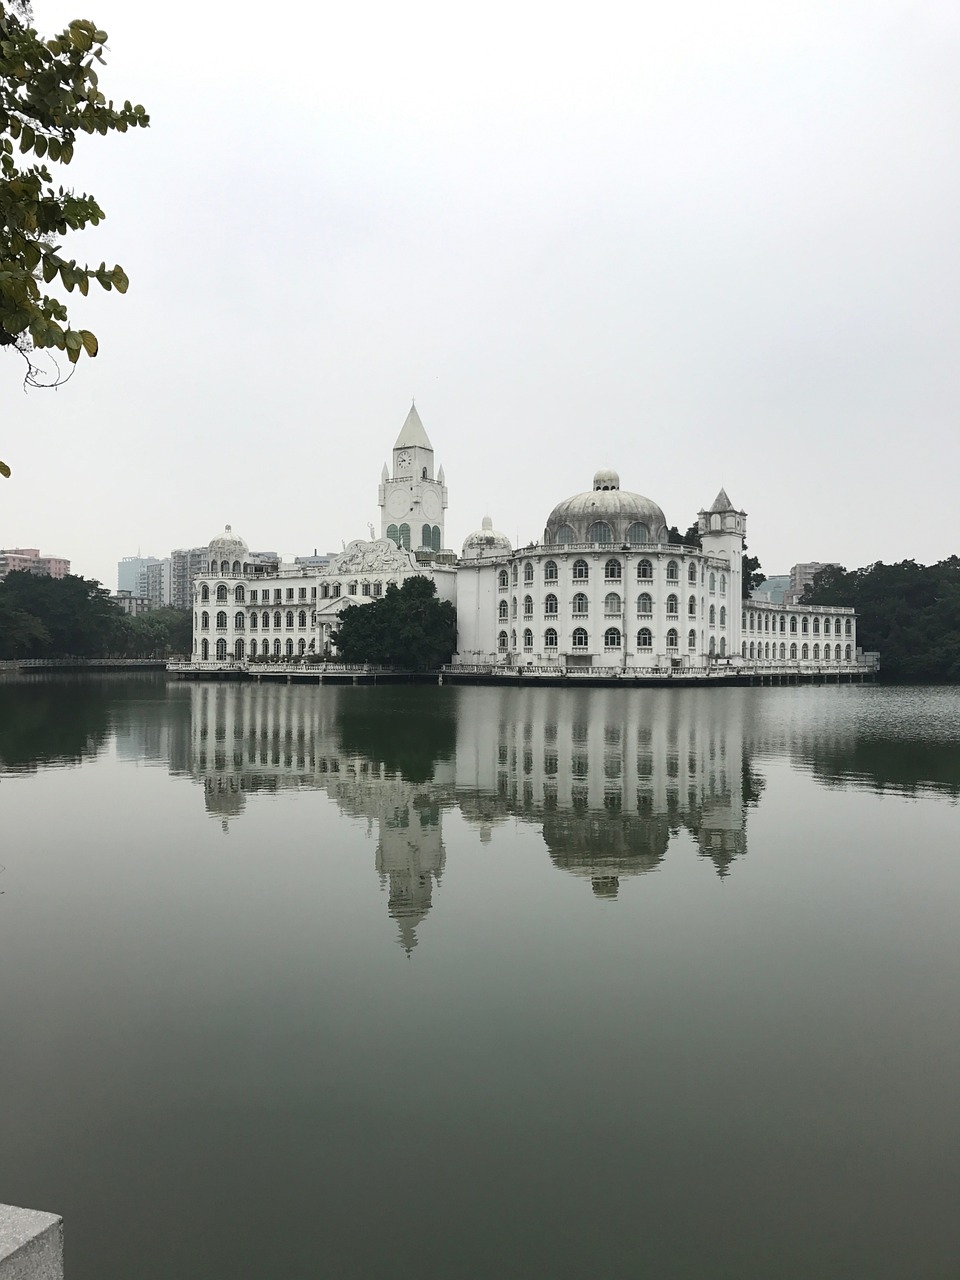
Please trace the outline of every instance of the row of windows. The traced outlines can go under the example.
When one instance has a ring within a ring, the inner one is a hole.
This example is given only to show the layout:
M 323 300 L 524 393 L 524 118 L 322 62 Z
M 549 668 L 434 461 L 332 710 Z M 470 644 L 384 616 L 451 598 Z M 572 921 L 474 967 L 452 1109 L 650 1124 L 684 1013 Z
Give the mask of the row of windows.
M 798 660 L 821 660 L 821 648 L 818 642 L 813 645 L 811 654 L 811 646 L 804 642 L 799 648 L 796 642 L 790 643 L 789 650 L 784 642 L 779 644 L 767 642 L 742 641 L 742 658 L 762 660 Z M 852 661 L 852 647 L 849 643 L 842 649 L 839 643 L 834 645 L 824 644 L 822 653 L 823 661 L 829 662 Z
M 250 572 L 250 565 L 245 562 L 241 565 L 241 561 L 234 560 L 231 567 L 231 561 L 225 560 L 220 561 L 210 560 L 209 572 L 214 575 L 219 573 L 224 575 L 233 574 L 233 575 L 246 574 Z
M 622 647 L 623 639 L 620 628 L 612 627 L 604 631 L 604 649 L 618 649 Z M 503 630 L 498 633 L 498 650 L 503 651 L 517 647 L 517 633 Z M 637 632 L 636 645 L 638 650 L 653 650 L 653 636 L 650 629 L 642 628 Z M 572 648 L 589 649 L 589 634 L 585 628 L 575 628 L 572 634 Z M 558 632 L 553 628 L 547 628 L 544 633 L 543 649 L 554 649 L 558 647 Z M 666 649 L 671 650 L 679 649 L 679 631 L 672 627 L 666 634 Z M 524 650 L 533 650 L 534 638 L 532 629 L 525 629 L 522 634 L 522 642 Z M 691 629 L 688 633 L 687 641 L 689 649 L 697 649 L 697 632 Z M 720 653 L 725 655 L 725 640 L 721 639 Z
M 612 616 L 621 614 L 623 606 L 620 595 L 611 591 L 604 599 L 604 613 Z M 571 610 L 574 615 L 586 615 L 589 611 L 589 601 L 586 593 L 574 593 L 571 603 Z M 498 616 L 500 620 L 518 616 L 518 600 L 514 596 L 510 606 L 505 598 L 498 603 Z M 647 593 L 641 593 L 637 600 L 637 616 L 653 616 L 653 598 Z M 544 599 L 543 610 L 545 615 L 551 616 L 559 614 L 559 599 L 552 593 L 548 593 Z M 666 617 L 679 617 L 679 598 L 671 593 L 666 600 Z M 523 598 L 523 617 L 534 616 L 534 600 L 528 595 Z M 696 617 L 698 613 L 696 597 L 690 596 L 687 603 L 687 612 L 690 617 Z M 717 608 L 712 603 L 709 607 L 709 626 L 717 625 Z M 719 606 L 719 626 L 726 627 L 726 606 Z
M 787 614 L 772 615 L 768 613 L 756 614 L 752 611 L 748 613 L 744 611 L 742 618 L 742 626 L 744 630 L 769 632 L 778 630 L 782 634 L 787 631 Z M 843 619 L 822 618 L 823 635 L 830 635 L 832 628 L 837 636 L 841 636 L 841 626 L 843 623 L 843 634 L 849 637 L 853 634 L 852 618 Z M 794 634 L 800 633 L 806 635 L 811 632 L 811 619 L 804 615 L 799 618 L 799 625 L 797 615 L 789 615 L 789 633 Z M 819 635 L 821 631 L 821 618 L 817 615 L 812 618 L 812 634 Z M 779 616 L 779 629 L 777 621 Z
M 234 642 L 232 657 L 238 659 L 275 656 L 280 657 L 305 656 L 308 651 L 307 640 L 301 639 L 295 643 L 291 638 L 284 643 L 278 638 L 273 641 L 272 648 L 269 640 L 264 640 L 258 644 L 257 640 L 251 640 L 248 647 L 242 638 Z M 214 653 L 217 660 L 225 660 L 228 655 L 228 644 L 223 637 L 216 641 Z M 210 660 L 210 642 L 205 638 L 200 641 L 199 650 L 201 659 L 205 661 Z M 310 642 L 309 651 L 313 652 L 313 642 Z
M 621 581 L 624 567 L 618 559 L 608 559 L 604 565 L 603 576 L 606 581 Z M 719 582 L 720 595 L 726 595 L 727 575 L 711 571 L 708 578 L 709 592 L 716 593 Z M 578 558 L 572 565 L 572 579 L 579 581 L 588 580 L 590 575 L 588 561 Z M 653 563 L 643 558 L 637 565 L 637 580 L 649 580 L 653 579 Z M 559 581 L 558 565 L 554 560 L 547 560 L 544 565 L 544 582 Z M 668 581 L 680 581 L 680 567 L 677 561 L 669 560 L 666 566 L 666 577 Z M 527 560 L 523 566 L 523 583 L 532 583 L 534 579 L 534 564 Z M 505 568 L 498 572 L 498 585 L 500 590 L 506 590 L 510 583 L 510 576 Z M 687 574 L 690 584 L 696 584 L 698 576 L 696 563 L 691 562 Z M 519 581 L 519 565 L 513 564 L 512 579 L 515 586 Z M 706 585 L 706 571 L 701 566 L 700 581 Z
M 441 551 L 441 532 L 439 526 L 432 526 L 428 524 L 422 524 L 420 548 L 437 552 Z M 411 529 L 409 524 L 404 523 L 399 525 L 392 524 L 387 527 L 386 536 L 398 546 L 410 550 L 411 546 Z
M 600 545 L 611 545 L 615 540 L 613 527 L 605 521 L 594 521 L 586 531 L 586 541 Z M 631 545 L 642 545 L 650 541 L 650 531 L 647 525 L 641 522 L 633 522 L 627 528 L 622 540 Z M 555 543 L 562 545 L 571 544 L 577 540 L 575 530 L 568 524 L 562 524 L 556 531 Z M 549 544 L 549 537 L 545 535 L 545 541 Z
M 301 610 L 295 615 L 294 611 L 288 610 L 285 615 L 278 611 L 273 613 L 273 623 L 274 629 L 280 630 L 285 620 L 286 629 L 292 629 L 295 625 L 303 630 L 307 625 L 307 610 Z M 228 616 L 226 611 L 218 611 L 216 615 L 216 629 L 225 630 L 228 624 Z M 234 628 L 241 631 L 245 628 L 246 614 L 238 611 L 234 616 Z M 209 630 L 210 614 L 204 610 L 199 616 L 200 630 Z M 264 611 L 261 618 L 263 629 L 269 629 L 271 617 L 270 612 Z M 252 611 L 249 622 L 251 630 L 258 627 L 258 614 Z M 316 612 L 311 612 L 310 618 L 311 626 L 316 624 Z M 197 618 L 195 614 L 194 625 L 197 626 Z
M 347 584 L 347 594 L 380 597 L 383 593 L 383 584 L 379 582 L 370 582 L 359 583 L 354 581 Z M 295 588 L 289 587 L 285 589 L 273 588 L 273 603 L 278 604 L 285 600 L 291 603 L 295 598 L 301 601 L 307 601 L 307 587 Z M 320 597 L 325 598 L 339 598 L 342 593 L 341 583 L 323 583 L 320 588 Z M 225 584 L 221 584 L 216 588 L 215 597 L 218 603 L 226 602 L 229 598 L 228 589 Z M 236 603 L 244 603 L 246 599 L 245 586 L 239 585 L 233 589 L 233 598 Z M 205 603 L 211 599 L 210 590 L 207 584 L 202 584 L 200 590 L 200 602 Z M 258 589 L 249 592 L 249 603 L 258 604 Z M 270 589 L 262 589 L 262 603 L 266 604 L 270 602 Z M 310 588 L 310 600 L 316 600 L 318 592 L 317 586 Z

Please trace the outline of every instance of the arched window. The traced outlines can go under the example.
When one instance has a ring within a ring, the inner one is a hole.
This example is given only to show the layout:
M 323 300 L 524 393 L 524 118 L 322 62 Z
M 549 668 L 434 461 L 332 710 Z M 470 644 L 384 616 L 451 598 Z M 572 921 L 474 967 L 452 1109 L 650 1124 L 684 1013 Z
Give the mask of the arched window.
M 769 660 L 771 655 L 770 652 L 770 643 L 765 641 L 764 646 L 764 656 L 766 660 Z
M 852 624 L 851 619 L 847 618 L 845 621 L 844 633 L 847 637 L 852 635 Z
M 249 656 L 252 658 L 256 658 L 258 651 L 258 647 L 256 639 L 251 640 L 249 647 Z
M 609 545 L 612 541 L 612 531 L 610 525 L 604 521 L 595 521 L 588 527 L 586 538 L 587 542 L 603 545 Z
M 796 660 L 798 655 L 797 649 L 797 645 L 794 641 L 790 646 L 790 656 L 789 654 L 791 660 Z
M 805 615 L 801 621 L 801 632 L 805 635 L 809 633 L 809 620 Z
M 667 598 L 666 605 L 666 612 L 668 616 L 678 616 L 679 608 L 679 601 L 676 594 L 671 593 Z
M 619 629 L 615 627 L 611 627 L 605 631 L 604 640 L 604 645 L 606 649 L 619 649 L 621 646 L 621 633 Z
M 697 613 L 697 605 L 695 596 L 691 595 L 688 600 L 688 616 L 692 617 L 696 617 Z
M 557 581 L 558 577 L 558 572 L 556 562 L 549 560 L 544 564 L 544 581 Z
M 235 658 L 242 660 L 244 657 L 244 641 L 242 638 L 238 638 L 235 642 L 234 653 Z
M 652 648 L 652 631 L 648 628 L 641 628 L 637 634 L 637 649 L 648 649 Z
M 790 633 L 795 635 L 797 632 L 797 618 L 794 614 L 790 618 Z
M 634 522 L 627 527 L 626 536 L 626 541 L 633 546 L 645 544 L 649 541 L 649 530 L 645 523 L 639 522 Z
M 823 621 L 823 634 L 828 637 L 831 633 L 832 622 L 830 618 L 825 618 Z
M 651 594 L 644 592 L 639 595 L 637 601 L 637 612 L 638 616 L 648 616 L 652 614 L 652 608 L 653 604 Z
M 744 639 L 742 642 L 742 658 L 746 659 L 748 655 L 747 643 Z
M 755 614 L 751 611 L 749 614 L 749 628 L 751 631 L 755 630 Z
M 721 635 L 720 641 L 720 645 L 719 652 L 721 657 L 726 656 L 726 637 Z
M 506 590 L 509 585 L 509 576 L 506 569 L 501 569 L 498 574 L 498 586 L 500 590 Z
M 679 581 L 679 568 L 678 563 L 674 560 L 672 560 L 667 563 L 666 572 L 666 577 L 668 581 Z
M 638 562 L 637 569 L 637 580 L 649 580 L 653 578 L 652 563 L 646 559 L 642 559 Z
M 270 616 L 268 612 L 264 611 L 262 615 L 262 625 L 263 629 L 268 629 L 270 624 Z
M 532 650 L 533 646 L 533 634 L 531 629 L 527 628 L 523 632 L 523 646 L 525 650 Z
M 507 620 L 509 612 L 509 607 L 507 599 L 505 597 L 499 601 L 498 612 L 498 616 L 500 620 Z
M 751 641 L 749 645 L 749 656 L 751 660 L 755 658 L 756 654 L 755 647 L 755 642 Z
M 218 660 L 225 660 L 227 656 L 227 644 L 226 639 L 221 637 L 216 641 L 216 656 Z
M 726 578 L 725 574 L 720 574 L 720 594 L 725 596 L 726 592 Z
M 391 524 L 387 526 L 386 535 L 387 539 L 393 542 L 399 547 L 400 544 L 399 530 L 397 524 Z
M 525 618 L 533 615 L 533 601 L 531 595 L 525 595 L 523 603 L 523 610 Z
M 764 614 L 764 625 L 763 629 L 767 632 L 771 631 L 770 630 L 770 618 L 769 614 Z
M 292 629 L 294 625 L 294 614 L 292 610 L 288 610 L 286 613 L 286 626 L 288 629 Z
M 298 614 L 298 626 L 301 628 L 305 628 L 307 624 L 307 616 L 305 610 L 300 610 Z
M 518 608 L 518 601 L 516 596 L 513 596 L 511 600 L 511 615 L 513 618 L 517 618 Z
M 280 639 L 276 638 L 273 644 L 273 655 L 279 658 L 282 654 L 282 643 Z
M 688 582 L 692 584 L 696 584 L 697 578 L 697 567 L 695 563 L 691 562 L 688 567 Z
M 575 539 L 574 529 L 568 524 L 563 524 L 557 529 L 556 542 L 561 545 L 572 544 Z
M 235 575 L 239 575 L 241 572 L 241 565 L 239 561 L 234 561 L 232 565 L 232 573 Z
M 589 577 L 589 570 L 587 562 L 581 559 L 577 559 L 573 565 L 573 576 L 574 580 L 581 580 L 586 581 Z
M 620 581 L 622 577 L 622 569 L 620 561 L 615 559 L 611 559 L 606 562 L 604 574 L 606 581 Z
M 808 660 L 809 656 L 809 648 L 808 644 L 804 643 L 801 650 L 801 660 Z
M 786 629 L 786 614 L 781 614 L 779 618 L 779 630 L 781 634 L 784 634 Z
M 548 628 L 545 632 L 544 637 L 544 647 L 548 649 L 557 647 L 558 639 L 556 630 L 552 628 Z
M 588 598 L 585 593 L 579 592 L 574 595 L 572 603 L 572 612 L 575 614 L 588 614 Z
M 285 656 L 292 657 L 294 653 L 294 642 L 292 638 L 288 638 L 285 643 Z
M 398 526 L 398 545 L 409 551 L 411 544 L 411 533 L 409 524 L 403 523 Z
M 506 630 L 501 630 L 498 635 L 498 649 L 505 652 L 508 647 L 508 636 Z
M 225 630 L 227 626 L 227 616 L 226 612 L 221 610 L 217 612 L 216 619 L 216 626 L 218 630 Z
M 708 624 L 712 627 L 716 625 L 716 612 L 715 607 L 712 603 L 709 607 Z
M 201 602 L 207 602 L 209 599 L 209 589 L 207 585 L 203 584 L 200 590 L 200 596 Z
M 588 648 L 588 634 L 585 628 L 577 628 L 573 630 L 572 641 L 572 648 Z
M 218 602 L 226 601 L 228 597 L 228 591 L 225 584 L 221 584 L 217 587 L 216 598 Z
M 209 614 L 206 610 L 201 613 L 201 629 L 205 630 L 209 629 Z
M 845 652 L 844 656 L 846 661 L 852 661 L 852 648 L 850 644 L 845 645 Z
M 235 630 L 243 630 L 245 626 L 245 614 L 240 611 L 235 612 L 234 625 Z
M 229 562 L 226 560 L 222 560 L 220 567 L 220 571 L 222 575 L 226 576 L 229 572 Z
M 690 629 L 688 633 L 688 648 L 692 650 L 696 650 L 696 632 L 694 629 Z
M 439 526 L 433 526 L 431 538 L 432 544 L 432 548 L 435 552 L 439 552 L 441 549 L 441 531 Z
M 605 596 L 604 609 L 606 615 L 619 615 L 621 612 L 621 597 L 615 592 L 610 592 Z
M 218 570 L 218 565 L 215 560 L 211 560 L 210 565 L 210 574 L 216 574 Z
M 421 547 L 428 550 L 432 549 L 432 532 L 431 525 L 423 523 L 421 531 Z
M 209 660 L 209 641 L 206 639 L 202 639 L 200 649 L 201 659 L 205 661 Z
M 785 643 L 781 643 L 779 647 L 779 657 L 781 661 L 785 660 L 786 656 L 786 647 Z
M 526 561 L 523 567 L 523 572 L 524 582 L 527 583 L 533 582 L 534 578 L 534 568 L 532 562 Z
M 301 638 L 298 642 L 297 649 L 299 656 L 304 657 L 306 650 L 306 642 L 305 638 Z
M 550 593 L 545 597 L 544 604 L 544 613 L 548 615 L 554 615 L 558 613 L 558 597 L 554 594 Z
M 516 649 L 517 644 L 517 640 L 516 631 L 512 629 L 511 634 L 511 648 Z
M 714 657 L 716 653 L 715 637 L 710 635 L 709 642 L 709 656 Z M 695 648 L 695 637 L 694 640 L 690 645 L 691 648 Z M 695 633 L 691 633 L 692 636 Z
M 813 660 L 817 662 L 820 658 L 820 646 L 818 642 L 813 645 Z
M 814 635 L 820 635 L 820 620 L 818 616 L 813 617 L 813 625 L 812 629 Z
M 716 589 L 716 577 L 714 572 L 711 572 L 709 576 L 709 592 L 714 593 Z
M 726 607 L 722 605 L 719 612 L 719 624 L 721 628 L 726 626 Z
M 235 602 L 238 603 L 243 603 L 245 599 L 245 590 L 242 583 L 235 588 L 234 594 Z
M 279 630 L 282 625 L 282 615 L 279 611 L 275 611 L 273 617 L 273 628 Z
M 677 649 L 679 644 L 679 639 L 678 630 L 671 628 L 667 631 L 666 642 L 666 646 L 668 650 L 673 649 Z
M 518 564 L 514 563 L 512 567 L 512 580 L 515 586 L 518 582 L 519 578 L 519 568 Z

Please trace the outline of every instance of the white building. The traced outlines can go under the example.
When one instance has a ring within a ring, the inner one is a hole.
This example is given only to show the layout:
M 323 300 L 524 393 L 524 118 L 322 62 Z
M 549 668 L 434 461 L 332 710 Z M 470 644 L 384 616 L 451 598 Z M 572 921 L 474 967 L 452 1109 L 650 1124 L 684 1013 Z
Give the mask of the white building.
M 462 667 L 595 671 L 599 674 L 687 671 L 695 674 L 748 662 L 813 667 L 854 665 L 857 661 L 855 611 L 846 607 L 806 607 L 742 600 L 742 559 L 747 517 L 721 489 L 713 503 L 698 514 L 699 548 L 670 542 L 664 511 L 650 499 L 622 489 L 616 471 L 598 470 L 591 489 L 560 502 L 548 516 L 542 541 L 516 550 L 488 519 L 464 541 L 461 557 L 445 547 L 444 525 L 448 496 L 442 467 L 434 471 L 434 450 L 413 405 L 393 446 L 392 471 L 384 466 L 379 487 L 381 538 L 353 541 L 326 563 L 305 561 L 279 566 L 258 561 L 229 527 L 209 545 L 206 568 L 194 582 L 194 661 L 200 664 L 331 654 L 340 611 L 347 605 L 375 599 L 410 576 L 423 575 L 435 581 L 438 596 L 457 605 L 458 651 L 453 661 Z

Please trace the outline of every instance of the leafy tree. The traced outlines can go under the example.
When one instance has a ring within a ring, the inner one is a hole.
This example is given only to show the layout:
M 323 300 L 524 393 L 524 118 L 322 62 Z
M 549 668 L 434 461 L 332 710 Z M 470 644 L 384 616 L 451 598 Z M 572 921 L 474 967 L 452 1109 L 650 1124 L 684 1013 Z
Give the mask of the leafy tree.
M 417 670 L 432 670 L 450 661 L 456 642 L 456 611 L 451 603 L 437 599 L 435 583 L 427 578 L 419 575 L 406 579 L 399 589 L 391 585 L 383 597 L 368 604 L 347 606 L 340 615 L 339 630 L 335 640 L 340 656 L 347 662 L 374 662 Z
M 0 0 L 0 344 L 17 350 L 27 359 L 27 384 L 48 385 L 30 353 L 51 347 L 63 352 L 73 365 L 83 352 L 95 357 L 98 343 L 92 331 L 72 328 L 64 302 L 41 288 L 56 281 L 69 293 L 76 289 L 85 296 L 93 279 L 107 290 L 127 291 L 128 279 L 121 267 L 89 267 L 61 254 L 60 238 L 99 222 L 105 217 L 94 197 L 56 185 L 48 163 L 67 165 L 72 161 L 77 134 L 120 132 L 150 124 L 143 107 L 126 102 L 119 109 L 100 92 L 96 64 L 102 64 L 107 33 L 88 20 L 76 19 L 57 36 L 44 40 L 30 24 L 26 5 Z M 0 474 L 9 475 L 7 464 L 0 464 Z
M 858 613 L 858 643 L 863 649 L 880 651 L 882 678 L 895 682 L 960 682 L 960 558 L 953 556 L 932 566 L 919 565 L 910 559 L 890 566 L 880 562 L 853 571 L 826 565 L 806 589 L 801 602 L 811 604 L 852 604 Z
M 0 659 L 14 659 L 27 657 L 49 645 L 49 634 L 41 621 L 33 614 L 0 597 Z
M 759 557 L 747 555 L 747 545 L 745 540 L 743 545 L 742 572 L 742 598 L 745 600 L 750 598 L 753 591 L 758 588 L 765 581 L 765 576 L 762 570 Z
M 162 608 L 134 616 L 125 617 L 123 625 L 123 652 L 128 657 L 151 658 L 166 658 L 176 654 L 190 655 L 192 645 L 192 623 L 190 611 L 170 608 Z
M 33 635 L 24 639 L 22 618 L 18 653 L 9 655 L 20 657 L 84 657 L 107 656 L 122 650 L 125 618 L 119 608 L 99 582 L 72 575 L 60 579 L 23 572 L 12 572 L 0 584 L 0 621 L 6 615 L 26 614 L 33 619 L 35 625 Z M 4 642 L 0 631 L 0 646 Z

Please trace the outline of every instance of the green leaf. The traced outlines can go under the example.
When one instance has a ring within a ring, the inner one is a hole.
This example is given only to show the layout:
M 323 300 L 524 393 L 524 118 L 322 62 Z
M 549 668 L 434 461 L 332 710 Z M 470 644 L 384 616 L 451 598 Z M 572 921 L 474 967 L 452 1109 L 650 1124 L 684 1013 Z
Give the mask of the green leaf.
M 84 350 L 92 358 L 98 354 L 98 342 L 94 334 L 87 330 L 79 330 Z
M 0 477 L 9 478 L 11 474 L 11 469 L 6 463 L 0 460 Z

